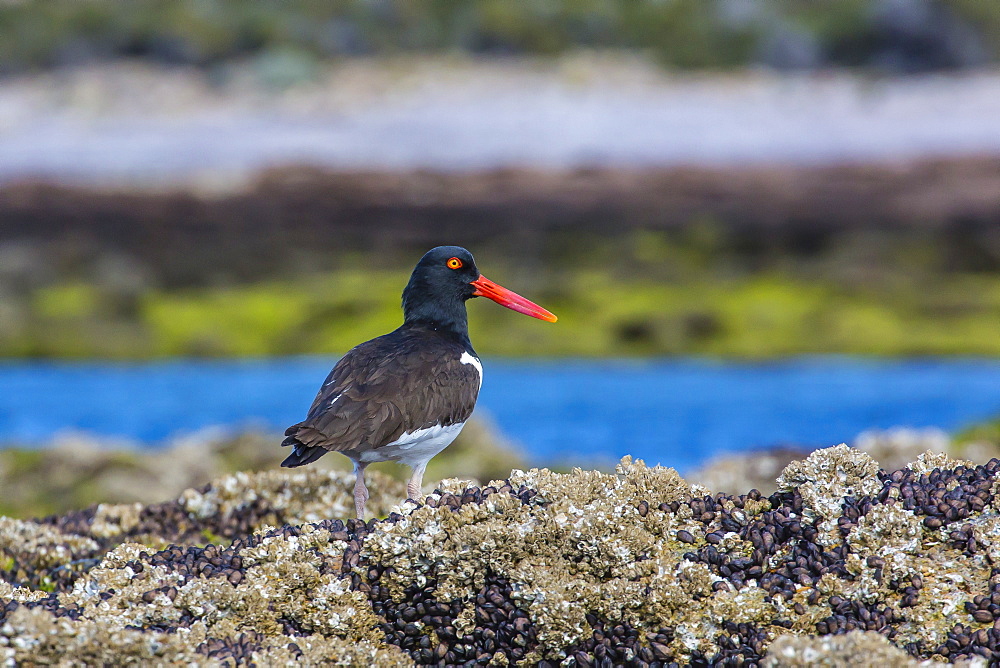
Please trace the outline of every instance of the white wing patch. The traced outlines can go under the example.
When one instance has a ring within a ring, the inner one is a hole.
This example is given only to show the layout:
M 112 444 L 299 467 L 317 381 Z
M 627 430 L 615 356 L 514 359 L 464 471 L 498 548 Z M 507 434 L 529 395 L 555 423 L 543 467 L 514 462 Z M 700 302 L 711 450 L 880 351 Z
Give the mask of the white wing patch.
M 479 359 L 473 356 L 466 351 L 465 351 L 460 358 L 460 362 L 464 364 L 470 364 L 476 368 L 479 376 L 479 388 L 481 389 L 483 377 L 483 371 L 481 363 Z

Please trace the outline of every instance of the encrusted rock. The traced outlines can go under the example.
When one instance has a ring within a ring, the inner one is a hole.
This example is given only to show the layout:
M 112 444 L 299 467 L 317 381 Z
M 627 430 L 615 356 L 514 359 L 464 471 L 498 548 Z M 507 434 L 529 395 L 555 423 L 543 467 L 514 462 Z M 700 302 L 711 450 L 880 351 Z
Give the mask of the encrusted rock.
M 914 462 L 907 467 L 916 473 L 921 474 L 929 473 L 935 469 L 947 470 L 956 468 L 960 466 L 971 467 L 976 466 L 971 461 L 953 458 L 947 453 L 928 450 L 918 455 Z
M 786 491 L 794 489 L 802 497 L 804 518 L 816 520 L 821 531 L 820 539 L 824 545 L 833 545 L 838 541 L 833 523 L 841 514 L 844 497 L 858 497 L 876 493 L 881 486 L 877 476 L 880 469 L 879 464 L 868 455 L 843 444 L 831 448 L 815 451 L 804 460 L 790 463 L 779 476 L 776 482 L 779 490 Z
M 782 490 L 766 497 L 754 489 L 743 495 L 712 494 L 666 469 L 625 458 L 613 473 L 577 470 L 565 475 L 542 469 L 519 471 L 481 488 L 450 480 L 422 501 L 396 505 L 402 490 L 389 489 L 377 503 L 384 520 L 324 519 L 350 513 L 350 477 L 338 474 L 285 472 L 226 476 L 167 505 L 101 507 L 35 522 L 0 519 L 0 573 L 0 660 L 29 664 L 58 662 L 65 655 L 89 663 L 319 664 L 372 665 L 641 665 L 674 663 L 700 665 L 915 665 L 919 660 L 989 662 L 1000 658 L 1000 519 L 996 504 L 998 459 L 981 466 L 924 456 L 910 468 L 884 472 L 866 455 L 839 445 L 787 466 L 779 481 Z
M 873 632 L 853 631 L 844 635 L 832 636 L 802 636 L 784 635 L 777 638 L 771 645 L 762 665 L 766 668 L 803 668 L 820 667 L 839 668 L 843 666 L 878 666 L 882 668 L 908 668 L 933 665 L 932 661 L 918 661 L 890 643 L 883 635 Z

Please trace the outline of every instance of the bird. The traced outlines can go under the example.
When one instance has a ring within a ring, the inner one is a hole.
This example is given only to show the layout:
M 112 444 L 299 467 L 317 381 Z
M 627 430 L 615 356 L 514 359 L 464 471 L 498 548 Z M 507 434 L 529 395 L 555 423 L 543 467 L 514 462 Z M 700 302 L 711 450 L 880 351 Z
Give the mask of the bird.
M 470 251 L 458 246 L 439 246 L 428 251 L 417 263 L 402 294 L 403 324 L 393 331 L 355 346 L 336 363 L 317 393 L 304 420 L 287 428 L 282 445 L 293 449 L 280 465 L 291 468 L 310 464 L 329 452 L 345 454 L 353 463 L 356 476 L 354 495 L 356 515 L 362 520 L 369 495 L 364 479 L 365 467 L 374 462 L 395 461 L 411 467 L 412 474 L 407 483 L 408 499 L 417 500 L 421 491 L 423 474 L 430 459 L 451 444 L 473 412 L 482 383 L 483 366 L 469 339 L 466 301 L 482 296 L 512 310 L 548 322 L 557 322 L 556 315 L 481 275 Z

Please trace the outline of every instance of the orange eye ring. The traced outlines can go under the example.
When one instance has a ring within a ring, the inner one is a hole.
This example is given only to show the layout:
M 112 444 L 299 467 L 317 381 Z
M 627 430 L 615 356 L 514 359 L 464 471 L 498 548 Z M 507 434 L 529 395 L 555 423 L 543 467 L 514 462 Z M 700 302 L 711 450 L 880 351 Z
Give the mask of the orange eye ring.
M 462 260 L 456 257 L 451 257 L 453 258 L 448 259 L 446 263 L 447 267 L 454 270 L 463 267 L 463 263 Z

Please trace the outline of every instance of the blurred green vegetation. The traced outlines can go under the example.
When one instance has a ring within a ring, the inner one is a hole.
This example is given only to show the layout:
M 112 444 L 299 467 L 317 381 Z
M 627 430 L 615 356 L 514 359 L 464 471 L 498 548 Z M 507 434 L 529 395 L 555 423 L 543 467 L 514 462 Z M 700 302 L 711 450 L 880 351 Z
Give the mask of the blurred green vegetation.
M 989 443 L 994 444 L 1000 447 L 1000 415 L 996 419 L 972 425 L 958 432 L 954 438 L 955 442 L 959 444 L 978 443 Z
M 870 227 L 831 233 L 819 241 L 741 229 L 704 218 L 671 230 L 635 229 L 616 236 L 564 230 L 539 231 L 534 238 L 501 235 L 473 246 L 481 270 L 490 278 L 555 312 L 560 321 L 553 325 L 513 313 L 481 298 L 469 301 L 471 335 L 480 354 L 515 356 L 621 356 L 700 355 L 755 359 L 801 354 L 922 355 L 1000 355 L 1000 262 L 996 234 L 944 230 L 931 233 L 917 228 L 891 231 Z M 89 257 L 66 263 L 58 248 L 41 243 L 12 245 L 9 256 L 30 259 L 0 267 L 0 357 L 136 359 L 175 356 L 216 357 L 343 353 L 360 342 L 395 329 L 401 322 L 400 295 L 420 250 L 327 253 L 328 266 L 295 263 L 296 247 L 274 247 L 275 268 L 258 267 L 257 280 L 225 273 L 228 265 L 246 261 L 246 255 L 201 246 L 177 258 L 204 270 L 189 281 L 171 281 L 168 275 L 178 262 L 150 254 L 124 259 L 119 250 L 95 244 Z
M 882 282 L 849 283 L 825 277 L 811 279 L 775 270 L 727 278 L 706 270 L 664 281 L 639 273 L 630 276 L 591 266 L 542 276 L 499 275 L 486 269 L 487 275 L 555 312 L 561 320 L 553 326 L 518 315 L 483 300 L 469 302 L 471 335 L 479 352 L 493 355 L 622 356 L 689 354 L 749 358 L 815 353 L 890 355 L 1000 355 L 1000 276 L 993 274 L 939 275 Z M 168 356 L 254 356 L 344 352 L 357 343 L 395 328 L 401 322 L 400 293 L 408 277 L 407 270 L 348 269 L 290 280 L 270 280 L 255 284 L 167 291 L 154 290 L 138 296 L 134 312 L 123 318 L 108 305 L 114 300 L 97 286 L 72 282 L 35 289 L 19 325 L 0 330 L 0 353 L 9 357 L 93 357 L 123 359 Z
M 234 2 L 230 0 L 58 0 L 43 3 L 14 0 L 0 4 L 0 71 L 14 72 L 105 58 L 142 57 L 164 62 L 212 67 L 232 59 L 256 58 L 264 76 L 280 83 L 308 76 L 315 61 L 331 57 L 438 51 L 502 54 L 552 54 L 578 48 L 642 49 L 670 67 L 717 68 L 760 62 L 781 66 L 870 65 L 916 69 L 967 65 L 1000 52 L 1000 4 L 978 0 L 916 0 L 888 3 L 877 0 L 800 0 L 784 3 L 719 0 L 609 2 L 605 0 L 438 0 L 416 4 L 402 0 L 287 0 L 283 2 Z M 970 52 L 970 43 L 982 45 Z

